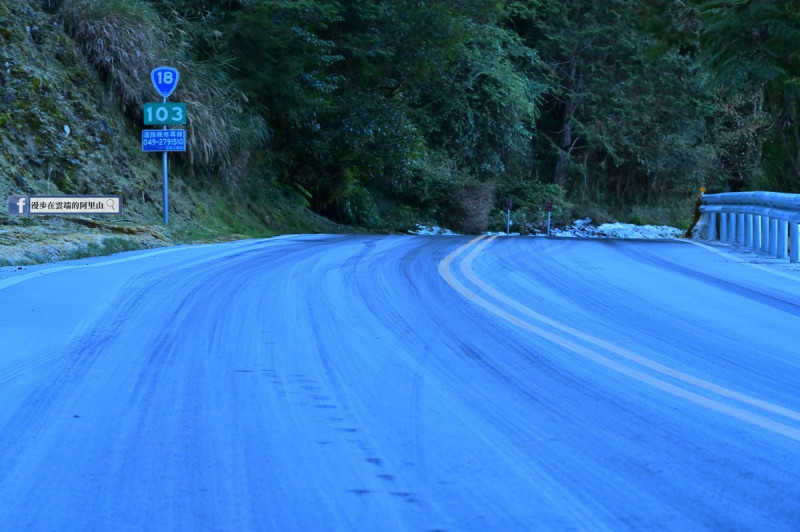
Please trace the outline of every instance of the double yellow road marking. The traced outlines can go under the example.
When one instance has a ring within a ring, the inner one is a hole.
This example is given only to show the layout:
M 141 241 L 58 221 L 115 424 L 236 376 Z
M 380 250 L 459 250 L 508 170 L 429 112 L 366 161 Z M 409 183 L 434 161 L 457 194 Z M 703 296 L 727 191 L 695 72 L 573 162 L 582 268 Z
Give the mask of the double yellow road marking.
M 800 421 L 800 413 L 719 385 L 674 369 L 641 355 L 548 317 L 537 312 L 508 296 L 499 292 L 476 275 L 471 266 L 476 257 L 489 246 L 496 237 L 480 236 L 457 249 L 442 260 L 439 265 L 439 273 L 450 286 L 466 298 L 498 317 L 522 329 L 585 358 L 639 382 L 698 405 L 795 440 L 800 442 L 800 429 L 787 424 L 786 420 Z M 460 274 L 472 287 L 465 286 L 453 273 L 453 265 L 462 255 L 466 256 L 458 262 Z M 710 397 L 682 387 L 687 386 L 705 392 Z M 769 414 L 784 420 L 770 419 Z M 604 352 L 616 356 L 616 359 L 609 357 Z M 730 402 L 720 402 L 721 398 Z

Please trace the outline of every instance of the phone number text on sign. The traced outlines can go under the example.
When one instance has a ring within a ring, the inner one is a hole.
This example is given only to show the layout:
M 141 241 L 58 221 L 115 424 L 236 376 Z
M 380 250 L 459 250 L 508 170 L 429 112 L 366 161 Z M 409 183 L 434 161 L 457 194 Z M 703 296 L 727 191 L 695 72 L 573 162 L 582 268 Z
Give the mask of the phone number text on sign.
M 168 129 L 164 130 L 142 130 L 142 150 L 146 152 L 186 151 L 186 137 L 184 129 Z

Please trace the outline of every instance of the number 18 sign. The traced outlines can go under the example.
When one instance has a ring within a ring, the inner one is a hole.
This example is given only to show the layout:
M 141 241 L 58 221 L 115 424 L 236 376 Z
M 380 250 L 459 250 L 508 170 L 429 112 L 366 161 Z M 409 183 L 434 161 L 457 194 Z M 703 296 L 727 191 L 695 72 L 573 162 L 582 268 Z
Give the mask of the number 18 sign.
M 156 68 L 151 71 L 151 80 L 157 92 L 164 98 L 169 97 L 174 91 L 179 80 L 179 72 L 173 67 L 162 66 Z

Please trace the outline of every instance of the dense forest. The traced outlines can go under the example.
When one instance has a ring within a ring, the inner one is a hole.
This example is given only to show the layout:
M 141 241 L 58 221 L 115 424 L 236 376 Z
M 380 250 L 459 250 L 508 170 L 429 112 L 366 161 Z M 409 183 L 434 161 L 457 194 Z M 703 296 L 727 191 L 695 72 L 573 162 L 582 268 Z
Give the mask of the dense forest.
M 198 175 L 222 179 L 231 190 L 276 187 L 332 220 L 375 228 L 398 229 L 422 220 L 469 232 L 502 226 L 506 198 L 511 198 L 516 226 L 523 231 L 542 219 L 545 203 L 554 202 L 557 215 L 627 216 L 635 221 L 679 223 L 702 185 L 713 191 L 767 189 L 800 192 L 800 133 L 797 110 L 800 37 L 800 1 L 769 0 L 603 0 L 460 0 L 420 2 L 413 0 L 41 0 L 59 19 L 106 81 L 134 123 L 141 123 L 141 103 L 153 100 L 152 88 L 140 83 L 154 66 L 167 63 L 181 70 L 181 84 L 173 99 L 187 102 L 189 149 L 180 163 Z

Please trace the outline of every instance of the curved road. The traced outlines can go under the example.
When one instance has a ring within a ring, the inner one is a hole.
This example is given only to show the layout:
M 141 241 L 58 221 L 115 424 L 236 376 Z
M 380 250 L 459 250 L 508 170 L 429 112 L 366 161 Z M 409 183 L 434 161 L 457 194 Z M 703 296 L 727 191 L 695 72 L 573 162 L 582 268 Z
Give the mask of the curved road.
M 176 248 L 22 270 L 0 268 L 0 530 L 440 530 L 623 529 L 797 530 L 800 524 L 800 277 L 773 275 L 684 242 L 468 237 L 299 236 L 219 245 Z

